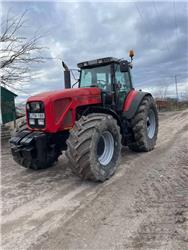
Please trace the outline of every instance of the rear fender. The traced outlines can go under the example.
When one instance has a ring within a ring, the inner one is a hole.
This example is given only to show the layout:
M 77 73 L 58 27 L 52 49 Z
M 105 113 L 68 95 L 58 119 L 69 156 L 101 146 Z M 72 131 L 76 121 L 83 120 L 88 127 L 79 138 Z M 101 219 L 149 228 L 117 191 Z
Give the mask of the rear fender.
M 145 96 L 153 96 L 150 93 L 146 92 L 131 90 L 125 100 L 123 108 L 123 112 L 122 116 L 127 119 L 132 119 L 136 113 L 140 104 Z

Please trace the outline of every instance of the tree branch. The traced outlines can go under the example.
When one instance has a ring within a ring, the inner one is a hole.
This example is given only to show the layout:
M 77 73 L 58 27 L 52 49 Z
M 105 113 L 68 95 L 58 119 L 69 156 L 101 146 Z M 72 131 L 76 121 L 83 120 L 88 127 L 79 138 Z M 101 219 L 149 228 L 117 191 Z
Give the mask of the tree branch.
M 20 83 L 28 81 L 32 78 L 30 78 L 31 65 L 35 63 L 40 63 L 44 62 L 45 58 L 41 55 L 42 51 L 45 47 L 39 46 L 39 41 L 42 37 L 42 35 L 36 35 L 36 32 L 31 38 L 27 38 L 19 35 L 24 28 L 25 20 L 25 15 L 27 11 L 24 11 L 21 15 L 13 18 L 9 16 L 8 12 L 6 19 L 1 24 L 1 30 L 3 31 L 0 37 L 0 42 L 1 46 L 0 53 L 0 58 L 1 64 L 0 62 L 1 76 L 1 83 L 5 85 L 10 86 L 16 83 Z

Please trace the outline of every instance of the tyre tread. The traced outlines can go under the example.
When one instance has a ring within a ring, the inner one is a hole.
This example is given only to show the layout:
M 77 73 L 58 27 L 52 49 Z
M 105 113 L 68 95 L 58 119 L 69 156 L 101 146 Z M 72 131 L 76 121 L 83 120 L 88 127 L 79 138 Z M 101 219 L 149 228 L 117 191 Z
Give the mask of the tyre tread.
M 70 131 L 70 135 L 67 141 L 67 143 L 68 147 L 66 152 L 65 153 L 70 163 L 70 166 L 72 170 L 75 174 L 83 179 L 87 179 L 95 181 L 97 181 L 96 175 L 92 172 L 90 165 L 91 165 L 90 158 L 90 152 L 92 145 L 92 137 L 93 133 L 97 130 L 97 128 L 102 120 L 109 119 L 113 119 L 111 115 L 106 114 L 94 113 L 86 116 L 81 117 L 76 123 L 76 126 Z M 119 126 L 118 126 L 116 121 L 114 119 L 116 126 L 117 124 L 118 132 L 119 134 L 120 132 Z M 75 140 L 75 136 L 77 139 L 79 140 Z M 86 145 L 83 144 L 86 143 Z
M 136 140 L 128 145 L 131 150 L 138 152 L 147 152 L 153 150 L 154 147 L 156 143 L 157 135 L 153 136 L 155 137 L 153 141 L 154 142 L 152 145 L 148 146 L 148 144 L 146 141 L 144 134 L 144 119 L 145 113 L 147 109 L 147 106 L 151 104 L 150 103 L 154 104 L 154 101 L 152 97 L 148 96 L 145 96 L 143 100 L 137 111 L 136 115 L 134 117 L 131 122 L 133 134 L 135 139 Z M 158 116 L 157 118 L 157 126 L 156 128 L 158 132 Z

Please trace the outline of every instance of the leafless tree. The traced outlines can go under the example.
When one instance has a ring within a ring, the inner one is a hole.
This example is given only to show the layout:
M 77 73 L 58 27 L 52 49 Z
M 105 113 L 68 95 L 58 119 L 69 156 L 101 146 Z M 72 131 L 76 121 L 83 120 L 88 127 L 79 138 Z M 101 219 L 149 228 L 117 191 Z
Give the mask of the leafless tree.
M 162 85 L 164 86 L 159 86 L 154 90 L 153 94 L 155 98 L 158 98 L 162 100 L 166 99 L 168 90 L 168 86 Z
M 7 87 L 13 88 L 13 89 L 20 85 L 21 87 L 24 82 L 28 82 L 30 79 L 31 64 L 35 63 L 39 63 L 44 62 L 44 57 L 41 56 L 41 54 L 43 47 L 39 45 L 39 40 L 41 39 L 41 35 L 34 34 L 30 39 L 22 35 L 24 27 L 26 23 L 26 11 L 19 16 L 11 17 L 9 13 L 7 14 L 6 19 L 2 21 L 1 25 L 0 44 L 1 45 L 0 50 L 0 60 L 1 80 L 1 84 Z

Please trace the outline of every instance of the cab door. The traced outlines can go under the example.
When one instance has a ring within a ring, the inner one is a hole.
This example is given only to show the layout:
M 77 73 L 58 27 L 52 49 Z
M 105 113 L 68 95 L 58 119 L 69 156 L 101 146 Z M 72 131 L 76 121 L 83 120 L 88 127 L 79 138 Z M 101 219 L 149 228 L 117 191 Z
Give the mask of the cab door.
M 115 79 L 116 97 L 117 109 L 120 111 L 122 111 L 124 102 L 127 95 L 132 88 L 132 85 L 130 71 L 126 72 L 121 72 L 120 69 L 120 65 L 115 65 Z

